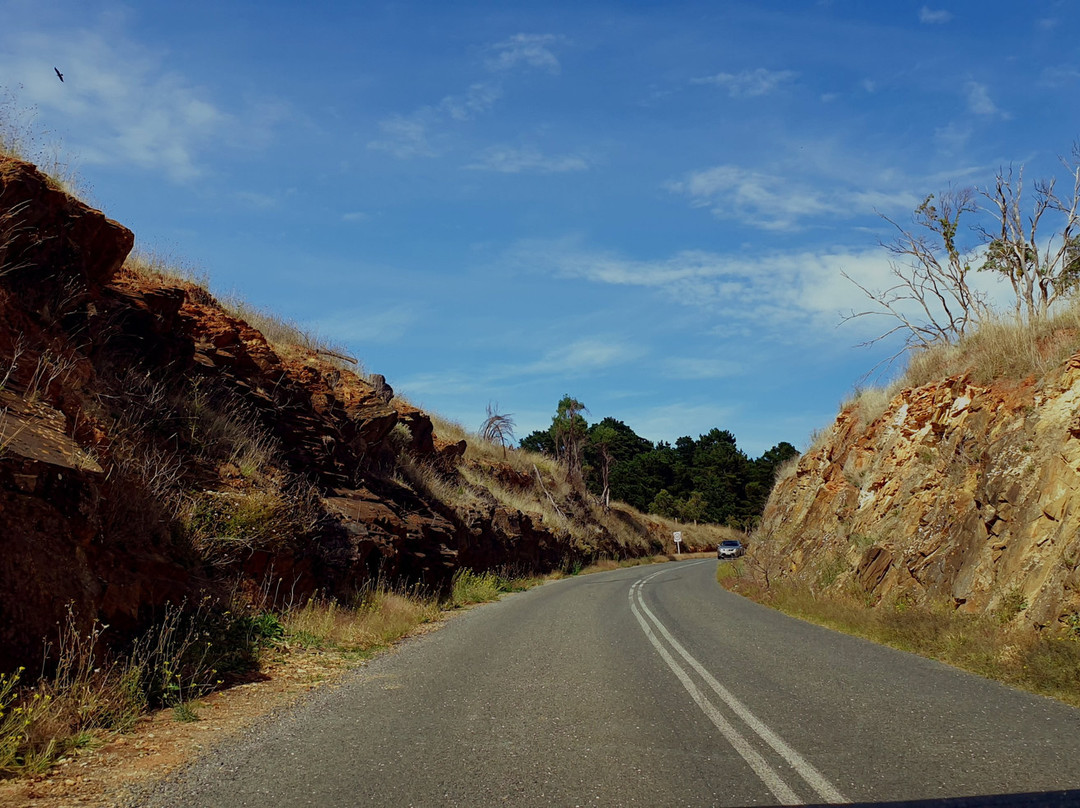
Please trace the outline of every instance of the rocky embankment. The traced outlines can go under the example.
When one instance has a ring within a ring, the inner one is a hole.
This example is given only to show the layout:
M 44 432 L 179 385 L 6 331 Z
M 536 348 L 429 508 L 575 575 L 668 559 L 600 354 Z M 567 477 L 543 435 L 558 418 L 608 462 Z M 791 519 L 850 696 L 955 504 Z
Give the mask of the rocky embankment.
M 993 613 L 1019 628 L 1076 632 L 1080 618 L 1080 358 L 1080 353 L 1040 381 L 1000 382 L 981 387 L 962 375 L 898 393 L 881 413 L 866 412 L 866 403 L 852 402 L 773 491 L 765 512 L 759 536 L 775 560 L 776 572 L 816 589 L 855 591 L 871 605 L 946 604 L 966 612 Z
M 202 287 L 125 264 L 134 241 L 131 231 L 69 196 L 29 164 L 0 157 L 0 671 L 40 660 L 42 639 L 52 635 L 69 606 L 81 619 L 108 622 L 115 637 L 139 629 L 160 606 L 235 587 L 295 599 L 317 590 L 345 595 L 370 578 L 417 580 L 437 589 L 460 567 L 544 570 L 606 552 L 627 555 L 659 550 L 647 526 L 635 526 L 636 546 L 616 538 L 585 501 L 564 501 L 559 515 L 575 516 L 589 538 L 543 524 L 536 513 L 511 507 L 459 474 L 466 443 L 439 440 L 427 414 L 397 399 L 378 377 L 360 378 L 338 357 L 312 347 L 272 345 L 256 328 L 230 314 Z M 550 496 L 555 480 L 535 493 L 530 475 L 492 461 L 472 470 L 527 495 Z M 424 478 L 462 495 L 449 503 Z

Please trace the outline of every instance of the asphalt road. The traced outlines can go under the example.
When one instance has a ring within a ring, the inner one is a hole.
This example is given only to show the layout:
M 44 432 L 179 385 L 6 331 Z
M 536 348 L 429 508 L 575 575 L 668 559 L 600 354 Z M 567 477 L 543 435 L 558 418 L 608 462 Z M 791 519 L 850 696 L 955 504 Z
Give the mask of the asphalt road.
M 715 581 L 716 561 L 697 560 L 564 579 L 478 608 L 374 661 L 344 682 L 231 742 L 141 798 L 141 804 L 156 806 L 547 806 L 721 806 L 918 801 L 920 805 L 1080 805 L 1080 711 L 965 674 L 939 664 L 790 619 L 724 591 Z

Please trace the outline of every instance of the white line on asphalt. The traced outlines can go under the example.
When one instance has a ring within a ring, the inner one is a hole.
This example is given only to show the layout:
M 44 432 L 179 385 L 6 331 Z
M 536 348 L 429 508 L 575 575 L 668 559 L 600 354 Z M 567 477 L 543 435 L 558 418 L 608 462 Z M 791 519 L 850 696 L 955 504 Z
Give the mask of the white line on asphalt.
M 670 570 L 663 570 L 635 583 L 631 588 L 632 608 L 635 595 L 637 603 L 662 636 L 670 643 L 672 647 L 746 725 L 792 766 L 809 786 L 823 799 L 832 803 L 847 803 L 847 799 L 819 772 L 758 718 L 714 677 L 677 641 L 645 604 L 641 592 L 643 585 L 657 576 Z
M 794 792 L 771 767 L 768 763 L 724 717 L 712 703 L 700 691 L 689 676 L 654 635 L 649 625 L 639 611 L 633 597 L 635 589 L 641 584 L 639 580 L 631 589 L 630 605 L 645 634 L 669 667 L 674 673 L 703 712 L 708 717 L 737 752 L 750 766 L 761 780 L 782 804 L 798 805 L 803 803 Z

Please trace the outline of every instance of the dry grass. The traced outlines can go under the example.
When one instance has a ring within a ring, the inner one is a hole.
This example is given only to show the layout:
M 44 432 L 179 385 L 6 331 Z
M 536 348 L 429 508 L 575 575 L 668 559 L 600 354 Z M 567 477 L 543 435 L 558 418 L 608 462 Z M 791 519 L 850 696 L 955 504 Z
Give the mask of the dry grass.
M 902 597 L 876 607 L 868 607 L 864 594 L 853 587 L 845 594 L 824 594 L 788 580 L 766 586 L 750 564 L 719 565 L 718 580 L 727 588 L 774 607 L 787 614 L 849 634 L 940 661 L 985 677 L 1080 707 L 1080 635 L 1075 631 L 1057 636 L 1033 635 L 1012 630 L 1001 615 L 973 615 L 959 612 L 947 604 L 915 606 Z
M 4 86 L 0 91 L 0 156 L 6 156 L 35 164 L 57 188 L 74 197 L 86 200 L 90 198 L 91 190 L 81 179 L 72 164 L 68 161 L 61 142 L 37 123 L 37 107 L 26 107 L 19 102 L 16 91 Z
M 441 471 L 433 465 L 418 459 L 403 451 L 398 457 L 398 474 L 396 480 L 419 494 L 449 506 L 459 513 L 465 515 L 470 509 L 480 505 L 481 501 L 474 490 L 469 485 L 463 485 L 458 476 Z
M 711 550 L 715 552 L 717 543 L 729 539 L 736 539 L 747 544 L 747 535 L 739 530 L 725 526 L 709 524 L 689 524 L 653 514 L 649 514 L 647 519 L 656 524 L 664 535 L 666 545 L 672 553 L 675 549 L 672 534 L 676 531 L 682 532 L 683 552 L 702 552 Z
M 899 392 L 902 386 L 899 381 L 895 381 L 883 387 L 866 387 L 858 390 L 852 400 L 842 405 L 845 409 L 850 406 L 854 407 L 860 426 L 868 426 L 873 423 L 884 414 L 892 400 Z
M 982 322 L 976 331 L 957 344 L 942 346 L 913 354 L 902 381 L 904 386 L 915 387 L 950 376 L 968 373 L 978 384 L 986 384 L 999 379 L 1022 380 L 1030 376 L 1039 377 L 1060 365 L 1080 348 L 1080 300 L 1064 306 L 1047 319 L 1019 322 L 1011 316 L 1002 315 Z
M 221 684 L 217 667 L 234 667 L 239 659 L 254 659 L 253 636 L 243 615 L 213 610 L 206 602 L 191 608 L 168 606 L 155 624 L 135 641 L 126 654 L 114 658 L 101 651 L 101 636 L 108 627 L 96 622 L 83 627 L 71 609 L 56 638 L 55 666 L 36 681 L 25 681 L 25 668 L 0 677 L 0 777 L 40 774 L 75 749 L 98 744 L 110 735 L 130 730 L 138 718 L 149 710 L 184 705 Z
M 143 278 L 167 282 L 179 282 L 193 284 L 201 288 L 209 294 L 210 281 L 209 276 L 205 271 L 173 255 L 136 246 L 124 262 L 125 269 Z
M 332 599 L 318 596 L 311 598 L 301 607 L 285 611 L 280 619 L 285 631 L 285 641 L 306 647 L 329 648 L 366 653 L 387 646 L 411 632 L 418 626 L 436 619 L 440 610 L 436 601 L 417 592 L 399 591 L 383 586 L 377 586 L 367 591 L 350 606 L 343 605 Z
M 217 303 L 226 313 L 259 331 L 271 346 L 282 356 L 316 353 L 330 364 L 366 378 L 365 370 L 359 360 L 348 356 L 347 350 L 330 342 L 295 322 L 282 317 L 268 309 L 252 305 L 235 292 L 216 296 L 211 291 L 210 277 L 205 271 L 169 254 L 140 248 L 132 252 L 125 263 L 125 269 L 142 277 L 167 282 L 178 282 L 194 285 Z

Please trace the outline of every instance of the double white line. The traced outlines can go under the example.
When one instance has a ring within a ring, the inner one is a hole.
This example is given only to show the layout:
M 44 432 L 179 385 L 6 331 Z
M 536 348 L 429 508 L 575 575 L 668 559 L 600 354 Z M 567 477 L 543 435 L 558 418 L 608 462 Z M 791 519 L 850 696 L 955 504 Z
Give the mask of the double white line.
M 641 592 L 644 585 L 667 570 L 663 570 L 634 583 L 629 590 L 630 608 L 648 639 L 700 708 L 769 789 L 780 803 L 790 805 L 805 804 L 780 775 L 695 683 L 688 672 L 656 635 L 663 637 L 671 648 L 745 725 L 787 762 L 817 794 L 823 801 L 831 803 L 848 803 L 847 799 L 817 770 L 755 716 L 699 663 L 671 634 L 645 604 Z

